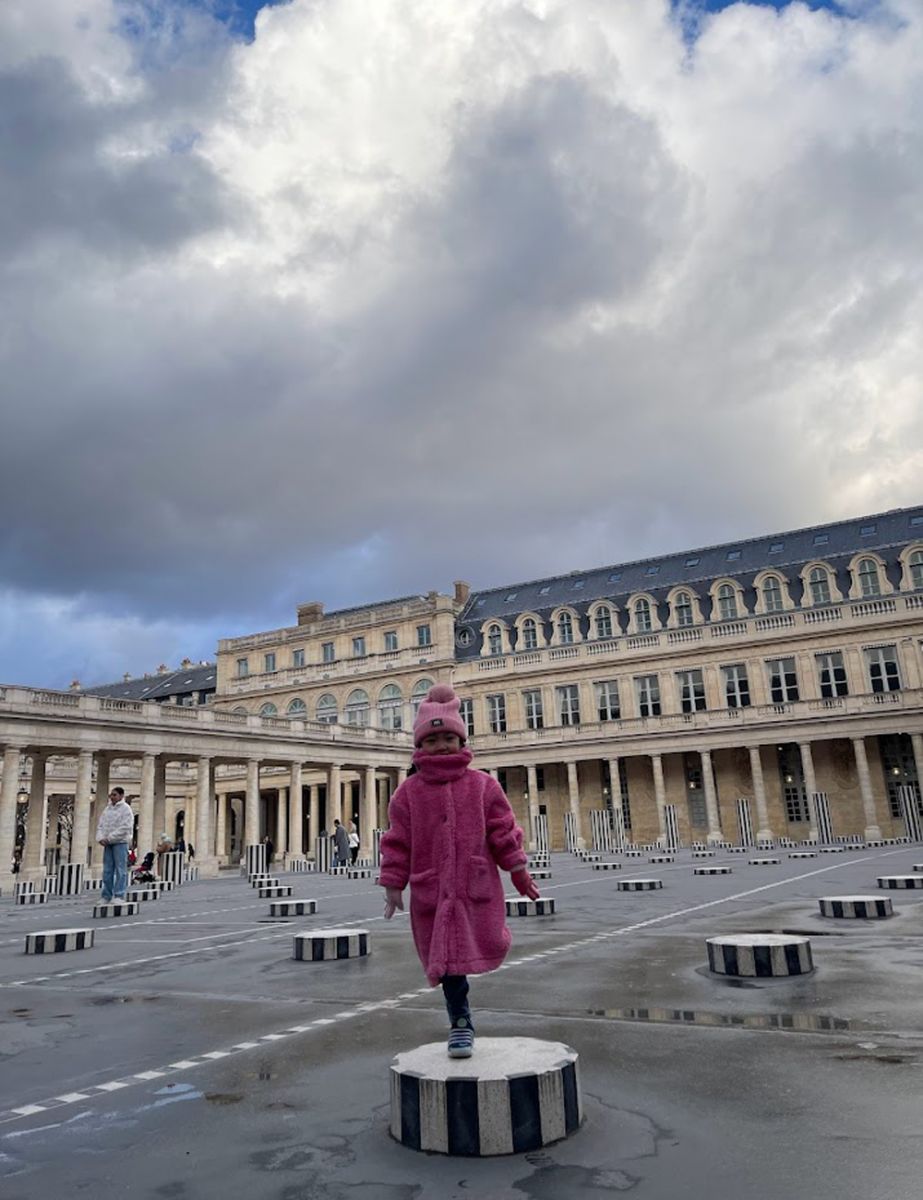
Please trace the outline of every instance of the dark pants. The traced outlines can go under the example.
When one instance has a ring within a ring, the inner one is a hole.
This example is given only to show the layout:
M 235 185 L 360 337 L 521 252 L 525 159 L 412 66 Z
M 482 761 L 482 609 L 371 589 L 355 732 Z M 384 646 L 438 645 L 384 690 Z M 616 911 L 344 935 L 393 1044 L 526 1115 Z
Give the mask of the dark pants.
M 463 1017 L 470 1019 L 470 1010 L 468 1002 L 469 984 L 466 975 L 446 975 L 441 978 L 441 983 L 448 1013 L 451 1022 Z

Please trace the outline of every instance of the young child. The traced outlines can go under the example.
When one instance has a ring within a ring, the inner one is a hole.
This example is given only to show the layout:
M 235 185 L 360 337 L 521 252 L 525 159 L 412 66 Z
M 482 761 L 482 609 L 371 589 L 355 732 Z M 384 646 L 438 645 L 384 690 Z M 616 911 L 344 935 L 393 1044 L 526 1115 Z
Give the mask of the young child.
M 473 754 L 465 747 L 466 729 L 460 715 L 460 702 L 450 685 L 435 685 L 429 692 L 414 721 L 414 773 L 395 791 L 389 806 L 389 829 L 382 835 L 379 884 L 386 889 L 385 918 L 403 908 L 402 891 L 410 883 L 410 918 L 415 945 L 430 985 L 442 984 L 451 1025 L 447 1049 L 450 1057 L 467 1058 L 473 1053 L 474 1032 L 469 1005 L 467 975 L 493 971 L 504 961 L 512 940 L 505 922 L 504 888 L 497 866 L 509 872 L 519 894 L 535 899 L 540 895 L 526 868 L 521 833 L 508 800 L 498 783 L 484 772 L 469 769 Z

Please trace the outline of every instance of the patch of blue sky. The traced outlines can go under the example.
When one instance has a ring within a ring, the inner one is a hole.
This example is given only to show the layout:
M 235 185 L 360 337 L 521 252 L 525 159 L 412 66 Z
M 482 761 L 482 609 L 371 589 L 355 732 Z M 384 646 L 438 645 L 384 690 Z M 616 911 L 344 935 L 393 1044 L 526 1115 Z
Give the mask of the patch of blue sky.
M 809 9 L 830 11 L 840 17 L 857 17 L 878 7 L 880 0 L 671 0 L 673 11 L 683 29 L 686 40 L 692 42 L 698 35 L 704 19 L 738 3 L 744 3 L 754 7 L 767 7 L 780 11 L 795 3 L 805 4 Z
M 130 11 L 126 12 L 122 25 L 125 35 L 136 39 L 150 36 L 152 30 L 158 29 L 166 30 L 181 23 L 186 13 L 196 13 L 205 15 L 224 25 L 232 37 L 250 42 L 254 36 L 256 16 L 261 9 L 290 2 L 287 0 L 142 0 L 140 7 L 135 0 L 130 0 L 130 7 L 143 14 L 141 19 Z

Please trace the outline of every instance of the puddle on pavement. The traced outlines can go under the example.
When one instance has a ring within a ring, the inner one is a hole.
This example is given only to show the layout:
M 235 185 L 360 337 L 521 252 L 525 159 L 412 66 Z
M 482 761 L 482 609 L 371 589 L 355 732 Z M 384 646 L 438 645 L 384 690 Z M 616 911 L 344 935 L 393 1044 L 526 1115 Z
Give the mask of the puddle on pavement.
M 856 1023 L 843 1018 L 806 1013 L 748 1014 L 731 1014 L 697 1010 L 650 1007 L 633 1008 L 593 1009 L 587 1010 L 590 1015 L 604 1019 L 633 1022 L 662 1023 L 716 1027 L 775 1030 L 797 1032 L 842 1032 L 856 1028 Z

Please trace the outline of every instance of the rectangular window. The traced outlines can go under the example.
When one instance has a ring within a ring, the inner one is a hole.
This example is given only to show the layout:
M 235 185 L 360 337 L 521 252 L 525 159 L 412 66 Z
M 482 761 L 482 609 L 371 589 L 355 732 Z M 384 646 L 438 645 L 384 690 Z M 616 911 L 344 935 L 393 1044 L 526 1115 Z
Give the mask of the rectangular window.
M 322 663 L 333 663 L 335 660 L 335 644 L 332 642 L 324 642 L 322 645 Z
M 596 637 L 600 639 L 608 639 L 612 637 L 613 629 L 612 623 L 611 610 L 607 607 L 603 607 L 596 611 L 595 620 L 595 625 Z
M 417 626 L 416 630 L 418 647 L 428 647 L 432 645 L 431 630 L 431 626 L 427 624 Z
M 545 779 L 545 771 L 543 766 L 536 766 L 536 786 L 538 791 L 544 791 L 546 786 Z
M 275 672 L 276 668 L 276 654 L 273 652 L 269 652 L 264 655 L 264 672 L 268 673 Z
M 305 650 L 302 648 L 292 650 L 292 668 L 303 668 L 305 665 Z
M 815 655 L 821 698 L 832 698 L 848 695 L 848 685 L 842 652 L 829 652 Z
M 556 687 L 559 719 L 561 725 L 576 725 L 580 723 L 579 697 L 578 686 L 575 684 Z
M 461 698 L 460 705 L 460 716 L 465 725 L 469 739 L 474 735 L 474 711 L 473 700 L 471 697 Z
M 774 703 L 796 702 L 799 698 L 799 692 L 794 658 L 768 660 L 767 667 L 769 682 L 770 699 Z
M 531 689 L 523 692 L 523 702 L 526 727 L 531 730 L 538 730 L 544 728 L 543 705 L 542 693 L 540 689 Z
M 366 657 L 366 641 L 364 636 L 360 636 L 352 638 L 352 653 L 353 657 Z
M 384 648 L 385 652 L 398 651 L 398 635 L 396 631 L 388 631 L 384 633 Z
M 639 717 L 661 716 L 661 706 L 658 675 L 645 675 L 634 678 L 634 680 Z
M 243 678 L 248 676 L 249 670 L 247 658 L 238 658 L 236 664 L 238 678 Z
M 734 664 L 722 667 L 726 702 L 727 708 L 741 708 L 750 706 L 751 701 L 746 666 L 742 664 Z
M 491 733 L 497 734 L 506 732 L 506 706 L 504 694 L 493 694 L 486 697 L 487 706 L 488 726 Z
M 620 719 L 620 706 L 617 680 L 596 682 L 595 687 L 598 720 L 602 722 Z
M 882 693 L 900 690 L 901 684 L 896 645 L 866 648 L 865 653 L 868 666 L 871 689 L 873 693 Z
M 703 673 L 701 669 L 693 669 L 677 672 L 677 681 L 682 713 L 690 713 L 705 710 L 706 706 Z

